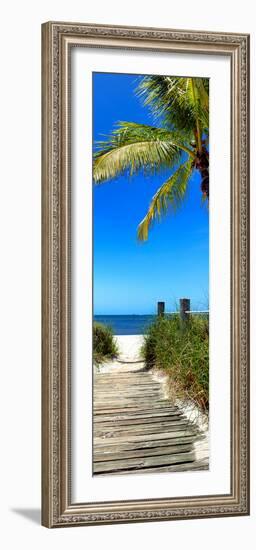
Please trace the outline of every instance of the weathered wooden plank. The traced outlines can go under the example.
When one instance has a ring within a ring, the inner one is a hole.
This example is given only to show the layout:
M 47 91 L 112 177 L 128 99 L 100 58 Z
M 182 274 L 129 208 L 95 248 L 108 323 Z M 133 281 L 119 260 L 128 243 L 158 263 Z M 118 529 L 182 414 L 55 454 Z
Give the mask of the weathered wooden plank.
M 127 377 L 127 384 L 132 386 L 141 387 L 148 386 L 153 387 L 159 387 L 159 382 L 154 380 L 150 377 L 149 379 L 142 378 L 141 375 L 136 378 L 133 374 L 132 378 L 130 374 Z M 97 376 L 94 382 L 94 386 L 97 387 L 112 386 L 116 386 L 117 387 L 125 384 L 125 378 L 118 380 L 119 379 L 107 378 L 107 380 L 105 375 L 100 381 L 98 377 Z
M 97 428 L 99 424 L 103 427 L 109 427 L 118 425 L 121 426 L 141 424 L 152 424 L 161 422 L 165 422 L 169 420 L 177 421 L 180 420 L 185 419 L 185 417 L 177 415 L 173 415 L 167 414 L 168 415 L 149 416 L 140 415 L 129 417 L 130 418 L 116 416 L 113 418 L 107 417 L 107 420 L 103 418 L 103 419 L 94 420 L 94 424 Z
M 104 441 L 110 439 L 115 439 L 119 437 L 124 439 L 126 437 L 133 437 L 142 435 L 146 436 L 157 435 L 163 435 L 166 433 L 178 432 L 183 431 L 183 433 L 187 433 L 189 435 L 196 435 L 196 431 L 191 431 L 190 427 L 186 425 L 178 426 L 179 425 L 173 426 L 170 425 L 165 427 L 161 426 L 162 427 L 142 428 L 144 427 L 137 428 L 130 430 L 128 429 L 113 431 L 112 430 L 98 431 L 94 433 L 94 437 L 98 439 L 103 439 Z
M 139 425 L 121 426 L 117 425 L 117 426 L 106 427 L 99 425 L 96 430 L 94 426 L 94 433 L 95 437 L 117 437 L 119 434 L 123 436 L 131 434 L 139 434 L 143 433 L 145 434 L 160 433 L 164 433 L 167 431 L 175 431 L 178 429 L 189 429 L 189 424 L 185 421 L 181 421 L 175 422 L 169 421 L 171 422 L 156 423 L 148 425 L 140 424 Z
M 126 420 L 141 419 L 146 418 L 144 419 L 149 419 L 168 418 L 173 418 L 171 417 L 178 418 L 183 417 L 182 412 L 171 409 L 167 409 L 161 410 L 161 409 L 156 412 L 155 411 L 149 412 L 148 411 L 144 412 L 144 408 L 136 412 L 122 413 L 103 413 L 95 416 L 94 421 L 95 423 L 102 422 L 106 422 L 110 421 L 110 422 Z
M 104 380 L 108 381 L 110 379 L 114 379 L 118 380 L 122 378 L 123 377 L 129 377 L 131 373 L 130 369 L 126 371 L 122 369 L 122 370 L 119 369 L 118 371 L 114 371 L 107 373 L 108 375 L 106 379 L 106 373 L 102 372 L 98 372 L 94 374 L 94 378 L 98 381 L 100 380 Z M 146 371 L 142 369 L 138 369 L 138 370 L 132 372 L 133 378 L 133 379 L 140 378 L 145 380 L 146 379 L 156 381 L 152 376 L 152 371 Z
M 113 440 L 109 439 L 101 440 L 101 442 L 94 446 L 94 453 L 100 452 L 99 453 L 107 451 L 108 452 L 112 449 L 112 453 L 127 450 L 132 450 L 151 449 L 168 446 L 172 446 L 189 445 L 194 443 L 196 439 L 195 436 L 186 436 L 182 437 L 168 439 L 160 439 L 154 440 L 134 441 L 128 442 L 126 441 L 120 442 L 119 439 L 113 443 Z
M 123 470 L 99 473 L 95 474 L 98 476 L 115 475 L 130 475 L 149 474 L 177 472 L 203 471 L 209 470 L 209 465 L 205 464 L 201 464 L 198 460 L 193 462 L 190 462 L 168 466 L 163 467 L 145 468 L 141 469 Z
M 121 389 L 117 390 L 113 393 L 109 391 L 104 392 L 100 392 L 94 393 L 95 400 L 98 401 L 106 400 L 115 402 L 121 399 L 125 400 L 128 399 L 132 399 L 134 400 L 138 398 L 140 399 L 144 399 L 148 398 L 148 400 L 157 400 L 166 401 L 164 398 L 163 393 L 159 391 L 155 392 L 148 391 L 135 391 L 131 388 L 127 391 L 122 391 Z
M 158 391 L 154 393 L 150 392 L 134 392 L 131 390 L 129 391 L 125 391 L 118 395 L 117 393 L 113 393 L 107 392 L 109 393 L 102 392 L 101 394 L 97 392 L 97 398 L 95 398 L 95 402 L 99 401 L 104 402 L 119 402 L 120 400 L 124 401 L 128 400 L 137 401 L 137 399 L 143 400 L 162 401 L 163 397 L 162 393 Z
M 99 410 L 95 410 L 95 421 L 100 421 L 100 418 L 106 416 L 112 418 L 115 416 L 119 417 L 122 416 L 129 418 L 134 417 L 132 416 L 138 417 L 141 415 L 149 415 L 153 417 L 159 415 L 163 415 L 163 416 L 171 414 L 178 415 L 182 414 L 179 408 L 172 407 L 162 407 L 158 408 L 151 409 L 145 408 L 137 408 L 135 409 L 131 408 L 127 409 L 127 408 L 122 409 L 116 408 L 118 409 L 113 409 L 112 413 L 110 409 L 106 413 Z M 120 411 L 122 412 L 115 412 Z
M 104 382 L 97 382 L 94 384 L 94 388 L 102 389 L 107 388 L 118 388 L 122 387 L 123 389 L 124 390 L 130 387 L 132 387 L 135 389 L 147 389 L 145 388 L 161 389 L 161 386 L 157 383 L 152 382 L 148 381 L 143 381 L 140 379 L 135 380 L 137 381 L 132 381 L 128 378 L 129 379 L 122 380 L 118 383 L 114 381 L 109 381 L 108 383 Z
M 151 412 L 167 410 L 177 410 L 177 407 L 169 403 L 162 403 L 161 405 L 155 406 L 153 409 L 151 406 L 143 405 L 143 406 L 137 402 L 137 406 L 132 405 L 128 406 L 120 407 L 120 405 L 112 404 L 111 403 L 108 405 L 104 404 L 101 406 L 95 406 L 93 407 L 96 413 L 102 410 L 103 409 L 116 411 L 114 410 L 122 410 L 128 414 L 129 412 L 133 412 L 133 410 L 140 411 Z
M 131 375 L 125 379 L 123 379 L 118 382 L 113 380 L 109 380 L 108 383 L 104 382 L 96 382 L 93 387 L 101 388 L 110 387 L 108 388 L 115 387 L 121 387 L 122 385 L 123 389 L 128 388 L 126 387 L 143 388 L 150 387 L 157 388 L 157 386 L 160 390 L 160 385 L 155 382 L 148 380 L 143 380 L 140 378 L 130 380 L 132 375 Z
M 160 467 L 164 465 L 180 464 L 186 462 L 192 462 L 195 457 L 194 452 L 188 452 L 186 453 L 165 455 L 145 457 L 139 459 L 137 458 L 131 458 L 123 460 L 118 460 L 98 462 L 94 463 L 93 473 L 97 473 L 109 471 L 116 471 L 126 469 L 137 469 L 150 467 L 155 466 Z
M 180 453 L 184 452 L 188 452 L 192 450 L 191 443 L 186 445 L 176 445 L 157 447 L 139 449 L 129 450 L 122 450 L 117 447 L 114 448 L 110 446 L 105 448 L 104 452 L 98 450 L 94 451 L 94 461 L 97 462 L 107 461 L 111 460 L 132 458 L 159 455 Z
M 112 438 L 108 439 L 114 443 L 125 441 L 130 442 L 141 441 L 145 441 L 163 439 L 176 439 L 180 437 L 182 438 L 188 435 L 196 435 L 195 430 L 188 429 L 184 430 L 171 431 L 163 433 L 156 434 L 136 435 L 120 436 L 116 438 Z M 102 441 L 102 438 L 97 438 L 97 437 L 93 439 L 96 446 Z
M 117 407 L 121 405 L 124 407 L 129 406 L 136 406 L 137 408 L 141 408 L 146 406 L 149 408 L 153 406 L 153 405 L 158 406 L 166 405 L 165 401 L 161 399 L 154 399 L 142 398 L 138 399 L 128 398 L 122 398 L 120 395 L 120 398 L 115 400 L 111 400 L 106 397 L 106 399 L 96 400 L 95 398 L 94 405 L 95 407 L 110 406 L 108 407 L 114 406 L 112 407 L 117 406 Z
M 97 392 L 96 397 L 95 395 L 96 401 L 99 401 L 106 400 L 115 402 L 119 400 L 120 400 L 121 397 L 123 400 L 129 399 L 133 399 L 134 400 L 138 398 L 140 399 L 144 399 L 149 398 L 154 400 L 163 400 L 163 394 L 159 391 L 152 392 L 146 391 L 134 391 L 130 388 L 129 391 L 123 391 L 119 390 L 114 393 L 108 392 Z
M 158 382 L 148 381 L 142 381 L 140 380 L 136 382 L 134 381 L 130 382 L 132 381 L 127 382 L 127 385 L 138 389 L 139 388 L 148 388 L 146 387 L 154 388 L 158 388 L 159 390 L 159 384 Z M 124 381 L 120 381 L 119 383 L 114 381 L 109 382 L 111 381 L 105 382 L 107 381 L 103 381 L 99 382 L 97 380 L 94 384 L 94 388 L 103 388 L 101 389 L 108 387 L 113 388 L 117 388 L 124 387 Z
M 131 407 L 117 407 L 111 408 L 101 407 L 93 410 L 93 414 L 95 419 L 99 419 L 103 416 L 113 416 L 111 417 L 127 414 L 128 419 L 130 415 L 136 415 L 149 414 L 151 410 L 147 408 Z M 162 414 L 166 412 L 168 414 L 172 412 L 175 414 L 177 414 L 176 410 L 166 407 L 164 408 L 158 407 L 152 409 L 152 415 L 158 413 L 158 412 Z
M 125 405 L 132 406 L 135 402 L 137 407 L 142 408 L 144 403 L 148 404 L 152 402 L 156 404 L 160 402 L 162 407 L 163 400 L 167 404 L 163 398 L 163 394 L 156 394 L 156 395 L 141 393 L 143 394 L 126 393 L 124 394 L 119 391 L 119 395 L 114 397 L 113 395 L 100 395 L 94 396 L 93 404 L 95 408 L 96 407 L 101 404 L 109 406 L 113 405 L 114 406 L 119 406 L 120 403 L 124 403 Z M 169 402 L 169 407 L 174 405 Z
M 118 380 L 110 379 L 110 380 L 105 378 L 101 380 L 95 379 L 94 386 L 97 387 L 118 387 L 122 386 L 125 387 L 125 383 L 127 379 L 127 386 L 142 387 L 148 387 L 146 386 L 155 387 L 159 387 L 159 383 L 158 381 L 154 381 L 152 378 L 148 379 L 144 379 L 140 376 L 136 378 L 134 376 L 130 375 L 125 379 Z

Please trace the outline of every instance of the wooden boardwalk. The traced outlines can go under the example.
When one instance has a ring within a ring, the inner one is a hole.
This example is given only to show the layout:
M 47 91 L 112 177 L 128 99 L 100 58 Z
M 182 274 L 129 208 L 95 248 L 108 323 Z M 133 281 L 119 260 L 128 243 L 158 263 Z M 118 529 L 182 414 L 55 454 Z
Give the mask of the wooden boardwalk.
M 94 416 L 93 439 L 94 443 L 93 460 L 93 475 L 116 475 L 133 473 L 199 470 L 208 469 L 208 461 L 196 457 L 195 444 L 202 439 L 202 435 L 196 427 L 182 412 L 175 404 L 165 399 L 161 383 L 155 380 L 151 371 L 146 371 L 139 365 L 132 365 L 126 364 L 120 369 L 95 374 L 94 383 Z

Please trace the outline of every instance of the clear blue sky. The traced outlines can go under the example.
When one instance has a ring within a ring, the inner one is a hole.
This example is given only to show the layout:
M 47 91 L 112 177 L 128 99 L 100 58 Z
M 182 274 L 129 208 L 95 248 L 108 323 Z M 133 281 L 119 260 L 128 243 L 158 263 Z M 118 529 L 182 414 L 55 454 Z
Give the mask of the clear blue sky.
M 156 301 L 165 300 L 167 311 L 173 310 L 180 297 L 191 297 L 193 309 L 208 306 L 209 246 L 209 215 L 206 207 L 201 204 L 200 181 L 197 173 L 191 180 L 188 196 L 184 205 L 174 214 L 169 214 L 151 228 L 148 241 L 144 243 L 138 242 L 136 234 L 137 226 L 145 215 L 151 199 L 158 188 L 166 179 L 167 174 L 145 177 L 142 173 L 130 178 L 122 176 L 94 188 L 94 314 L 141 314 L 154 313 L 156 309 Z M 93 131 L 95 140 L 101 140 L 103 134 L 108 135 L 117 121 L 132 121 L 147 124 L 155 124 L 149 110 L 143 106 L 134 91 L 140 77 L 136 75 L 126 75 L 106 73 L 93 73 Z

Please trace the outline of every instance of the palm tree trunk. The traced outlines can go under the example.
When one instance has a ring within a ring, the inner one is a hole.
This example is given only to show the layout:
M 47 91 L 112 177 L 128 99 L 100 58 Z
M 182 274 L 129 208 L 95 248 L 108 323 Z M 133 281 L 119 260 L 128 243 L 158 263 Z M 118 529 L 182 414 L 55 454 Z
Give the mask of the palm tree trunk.
M 202 152 L 197 152 L 196 160 L 194 166 L 195 164 L 196 169 L 198 169 L 201 175 L 201 190 L 204 196 L 206 196 L 209 200 L 209 155 L 207 150 L 203 147 Z
M 209 200 L 209 169 L 207 168 L 203 168 L 201 169 L 199 168 L 201 176 L 201 190 L 204 196 L 205 195 Z

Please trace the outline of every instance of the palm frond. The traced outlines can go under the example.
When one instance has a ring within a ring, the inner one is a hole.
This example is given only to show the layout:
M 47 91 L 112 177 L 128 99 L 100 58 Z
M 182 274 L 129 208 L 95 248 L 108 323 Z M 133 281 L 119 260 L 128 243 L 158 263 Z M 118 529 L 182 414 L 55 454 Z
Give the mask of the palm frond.
M 159 128 L 130 122 L 119 122 L 117 127 L 105 141 L 101 141 L 96 143 L 97 148 L 94 155 L 93 177 L 96 184 L 113 178 L 121 174 L 128 173 L 130 176 L 142 169 L 148 172 L 154 172 L 173 165 L 180 160 L 182 153 L 186 152 L 189 156 L 193 158 L 194 154 L 189 145 L 185 143 L 178 132 L 170 131 L 163 128 Z
M 150 204 L 147 214 L 139 225 L 137 233 L 139 240 L 143 241 L 147 240 L 149 230 L 154 221 L 161 218 L 161 216 L 166 214 L 170 208 L 174 210 L 180 205 L 186 193 L 188 182 L 193 169 L 190 162 L 187 161 L 179 166 L 172 176 L 157 190 Z
M 196 119 L 199 118 L 202 129 L 205 133 L 208 129 L 209 121 L 209 86 L 208 79 L 200 78 L 188 78 L 153 75 L 144 77 L 137 89 L 137 94 L 142 98 L 144 105 L 150 106 L 153 113 L 156 118 L 163 118 L 166 124 L 183 132 L 187 137 L 193 133 L 196 126 Z

